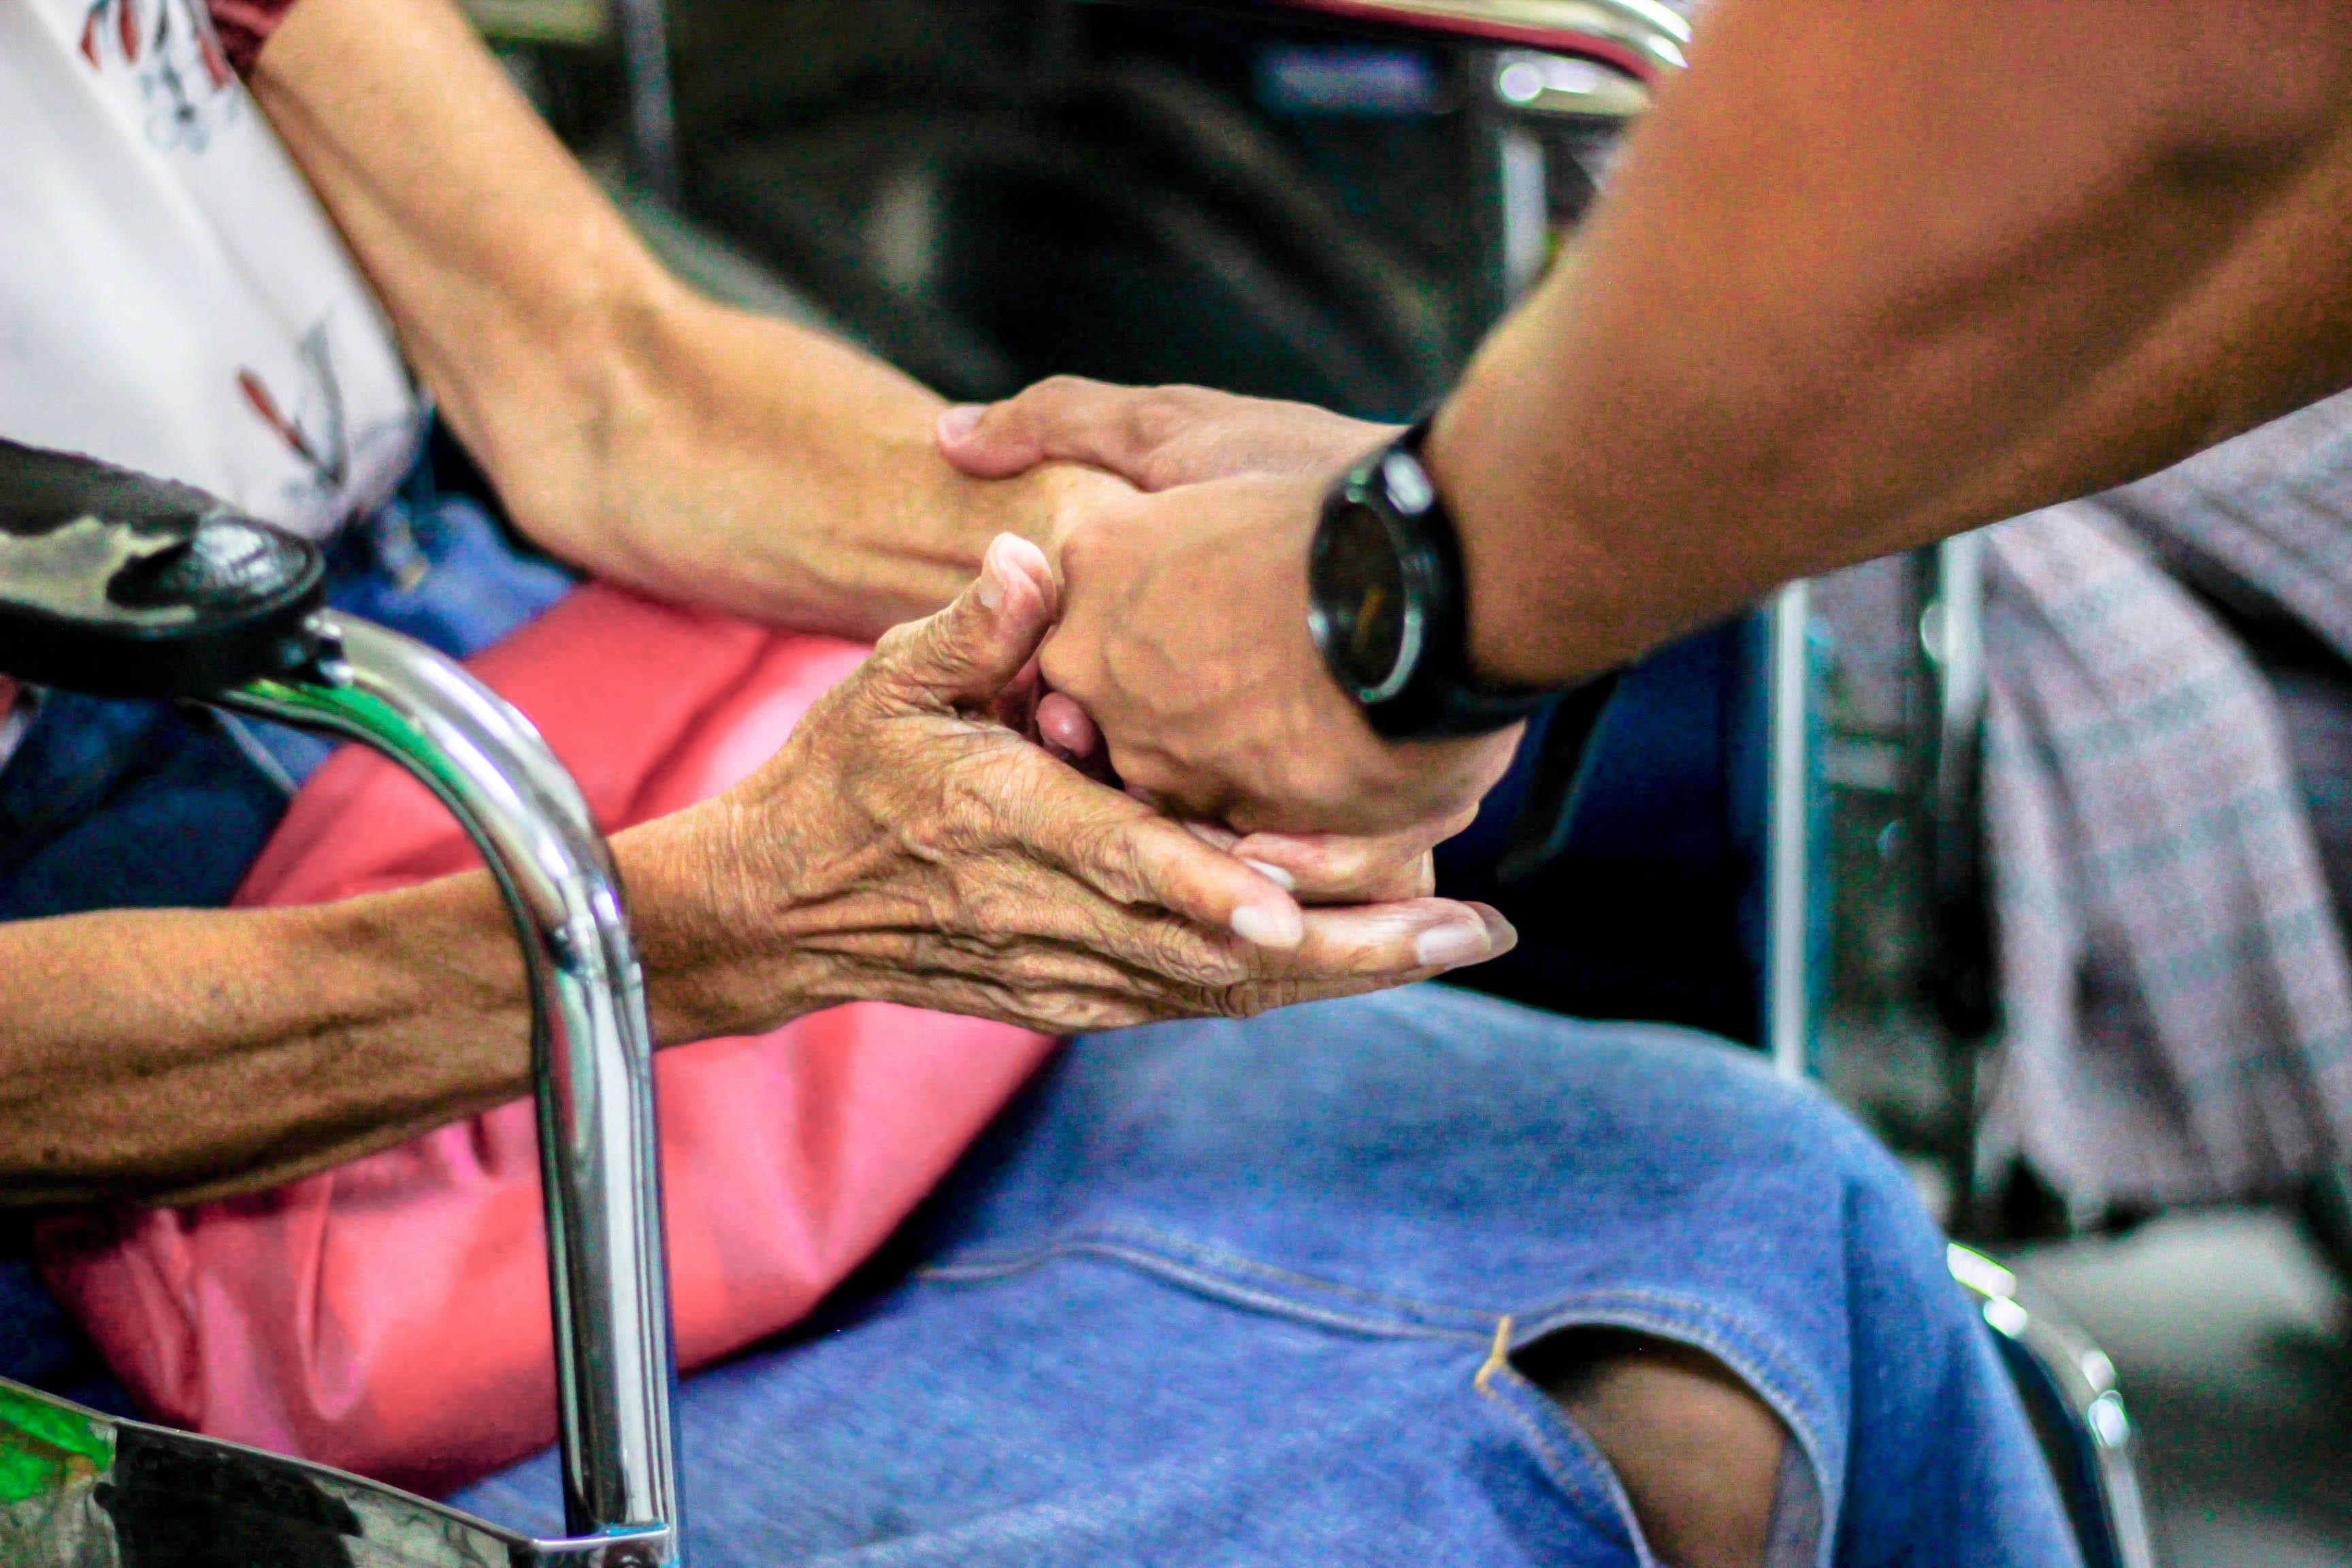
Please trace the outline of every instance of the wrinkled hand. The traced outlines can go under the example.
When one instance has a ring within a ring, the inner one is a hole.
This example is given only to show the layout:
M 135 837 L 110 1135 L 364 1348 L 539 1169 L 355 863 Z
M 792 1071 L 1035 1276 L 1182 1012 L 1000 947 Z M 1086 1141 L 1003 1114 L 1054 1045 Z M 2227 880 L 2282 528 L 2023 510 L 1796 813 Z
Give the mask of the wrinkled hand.
M 1435 889 L 1433 847 L 1466 830 L 1478 813 L 1475 803 L 1449 817 L 1435 818 L 1396 832 L 1374 835 L 1261 832 L 1244 835 L 1221 825 L 1192 819 L 1186 828 L 1277 882 L 1303 904 L 1354 903 L 1424 898 Z M 1082 708 L 1065 693 L 1046 692 L 1035 707 L 1034 723 L 1048 751 L 1096 773 L 1108 771 L 1108 763 L 1099 731 Z
M 688 815 L 712 908 L 694 988 L 707 1029 L 738 1032 L 836 1001 L 879 999 L 983 1016 L 1054 1032 L 1092 1030 L 1181 1016 L 1252 1014 L 1275 1005 L 1402 984 L 1504 952 L 1516 939 L 1499 915 L 1480 906 L 1420 899 L 1348 910 L 1302 910 L 1277 881 L 1128 796 L 1087 779 L 1006 725 L 1027 710 L 1032 658 L 1055 611 L 1055 584 L 1041 552 L 1009 535 L 992 545 L 982 579 L 942 613 L 892 631 L 860 671 L 814 706 L 780 754 L 743 784 Z

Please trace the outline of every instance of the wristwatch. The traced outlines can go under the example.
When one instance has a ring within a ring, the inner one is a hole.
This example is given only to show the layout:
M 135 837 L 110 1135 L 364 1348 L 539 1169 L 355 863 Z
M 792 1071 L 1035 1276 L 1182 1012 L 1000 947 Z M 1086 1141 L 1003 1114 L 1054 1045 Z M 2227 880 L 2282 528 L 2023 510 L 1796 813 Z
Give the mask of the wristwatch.
M 1529 719 L 1561 694 L 1554 689 L 1503 688 L 1477 681 L 1468 664 L 1466 586 L 1456 529 L 1420 456 L 1431 423 L 1424 418 L 1393 441 L 1373 451 L 1334 483 L 1324 502 L 1309 560 L 1309 622 L 1312 635 L 1333 675 L 1381 735 L 1397 741 L 1483 734 Z

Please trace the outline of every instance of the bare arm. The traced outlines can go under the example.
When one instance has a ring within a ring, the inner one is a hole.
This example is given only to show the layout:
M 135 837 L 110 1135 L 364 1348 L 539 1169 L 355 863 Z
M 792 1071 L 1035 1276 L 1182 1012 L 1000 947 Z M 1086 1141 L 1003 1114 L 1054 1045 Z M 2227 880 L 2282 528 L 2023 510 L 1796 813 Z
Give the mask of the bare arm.
M 615 837 L 661 1044 L 761 1031 L 814 1009 L 866 998 L 989 1016 L 1050 1032 L 1090 1031 L 1171 1016 L 1236 1013 L 1405 983 L 1507 949 L 1510 931 L 1491 910 L 1431 899 L 1302 912 L 1274 881 L 1119 793 L 1088 781 L 993 720 L 1029 699 L 1023 675 L 1055 609 L 1055 586 L 1043 557 L 1008 540 L 990 552 L 987 576 L 936 616 L 893 630 L 859 672 L 816 704 L 775 758 L 734 791 Z M 487 875 L 475 874 L 310 909 L 101 914 L 0 925 L 0 1205 L 124 1197 L 180 1200 L 268 1185 L 393 1143 L 524 1092 L 529 1014 L 515 938 Z
M 1924 541 L 2134 478 L 2352 381 L 2352 11 L 2330 0 L 2004 0 L 1992 5 L 1925 0 L 1858 7 L 1835 0 L 1721 0 L 1707 16 L 1691 69 L 1641 132 L 1579 258 L 1496 335 L 1444 413 L 1432 451 L 1466 538 L 1480 666 L 1498 678 L 1549 682 L 1607 665 L 1735 606 L 1778 581 Z
M 1714 0 L 1691 64 L 1637 135 L 1579 250 L 1489 342 L 1438 419 L 1427 455 L 1459 523 L 1468 571 L 1473 665 L 1491 679 L 1551 686 L 1608 668 L 1743 605 L 1773 584 L 2111 486 L 2352 383 L 2352 10 L 2335 0 Z M 1382 830 L 1457 811 L 1492 777 L 1501 742 L 1384 745 L 1328 678 L 1305 626 L 1305 559 L 1322 493 L 1379 434 L 1290 406 L 1177 389 L 1117 389 L 1064 381 L 942 426 L 941 444 L 968 472 L 1003 476 L 1045 458 L 1094 462 L 1160 493 L 1110 506 L 1065 543 L 1069 608 L 1044 658 L 1047 679 L 1091 712 L 1122 775 L 1179 806 L 1261 827 Z
M 335 219 L 394 319 L 409 359 L 528 534 L 562 557 L 660 596 L 714 605 L 777 623 L 864 637 L 941 605 L 972 575 L 988 539 L 1008 530 L 1050 544 L 1076 490 L 1109 481 L 1060 470 L 1000 488 L 964 479 L 938 458 L 929 435 L 940 401 L 905 376 L 822 334 L 702 300 L 668 276 L 513 88 L 447 0 L 303 0 L 260 53 L 252 85 L 257 99 Z

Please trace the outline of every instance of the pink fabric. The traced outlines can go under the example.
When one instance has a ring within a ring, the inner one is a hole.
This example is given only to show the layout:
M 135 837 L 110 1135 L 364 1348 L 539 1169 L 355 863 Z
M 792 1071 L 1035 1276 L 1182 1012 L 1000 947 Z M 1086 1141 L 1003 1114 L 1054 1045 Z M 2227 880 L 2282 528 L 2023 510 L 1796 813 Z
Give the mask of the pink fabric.
M 552 1440 L 554 1394 L 542 1226 L 531 1108 L 520 1101 L 257 1198 L 49 1224 L 41 1236 L 45 1273 L 135 1394 L 171 1422 L 433 1491 L 462 1484 Z M 1049 1039 L 1000 1025 L 864 1003 L 814 1016 L 761 1038 L 720 1039 L 664 1052 L 656 1068 L 679 1357 L 691 1369 L 789 1325 L 879 1244 L 1053 1047 Z M 729 786 L 770 757 L 810 702 L 859 663 L 863 648 L 656 605 L 593 584 L 477 662 L 476 672 L 532 717 L 612 828 L 674 811 Z M 389 763 L 346 750 L 307 786 L 238 897 L 248 904 L 307 904 L 403 885 L 478 863 L 446 813 Z

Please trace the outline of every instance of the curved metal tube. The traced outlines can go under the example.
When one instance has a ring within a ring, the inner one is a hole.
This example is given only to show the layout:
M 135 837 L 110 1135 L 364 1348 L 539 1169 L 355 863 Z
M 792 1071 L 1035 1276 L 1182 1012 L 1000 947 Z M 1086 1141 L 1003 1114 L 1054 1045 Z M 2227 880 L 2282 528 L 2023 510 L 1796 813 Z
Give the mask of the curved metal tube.
M 614 0 L 613 11 L 620 40 L 627 117 L 627 144 L 633 171 L 654 195 L 675 209 L 683 200 L 683 173 L 670 56 L 668 19 L 663 0 Z
M 1595 58 L 1621 68 L 1646 82 L 1685 68 L 1690 24 L 1658 0 L 1255 0 L 1255 7 L 1314 12 L 1338 19 L 1384 25 L 1419 33 L 1513 45 L 1556 53 Z
M 2036 1426 L 2059 1436 L 2050 1456 L 2087 1568 L 2158 1568 L 2160 1560 L 2138 1476 L 2136 1433 L 2117 1384 L 2116 1366 L 2085 1332 L 2023 1284 L 2013 1272 L 1979 1252 L 1955 1244 L 1947 1249 L 1949 1272 L 1978 1303 Z
M 257 681 L 215 699 L 220 706 L 358 741 L 394 759 L 429 787 L 465 826 L 499 881 L 520 930 L 534 1007 L 534 1064 L 545 1194 L 568 1527 L 580 1538 L 635 1534 L 648 1544 L 627 1560 L 659 1568 L 680 1562 L 676 1529 L 679 1516 L 671 1408 L 676 1379 L 662 1232 L 650 1035 L 642 978 L 612 857 L 578 788 L 525 717 L 447 660 L 406 638 L 361 621 L 321 611 L 310 625 L 322 645 L 312 679 Z

